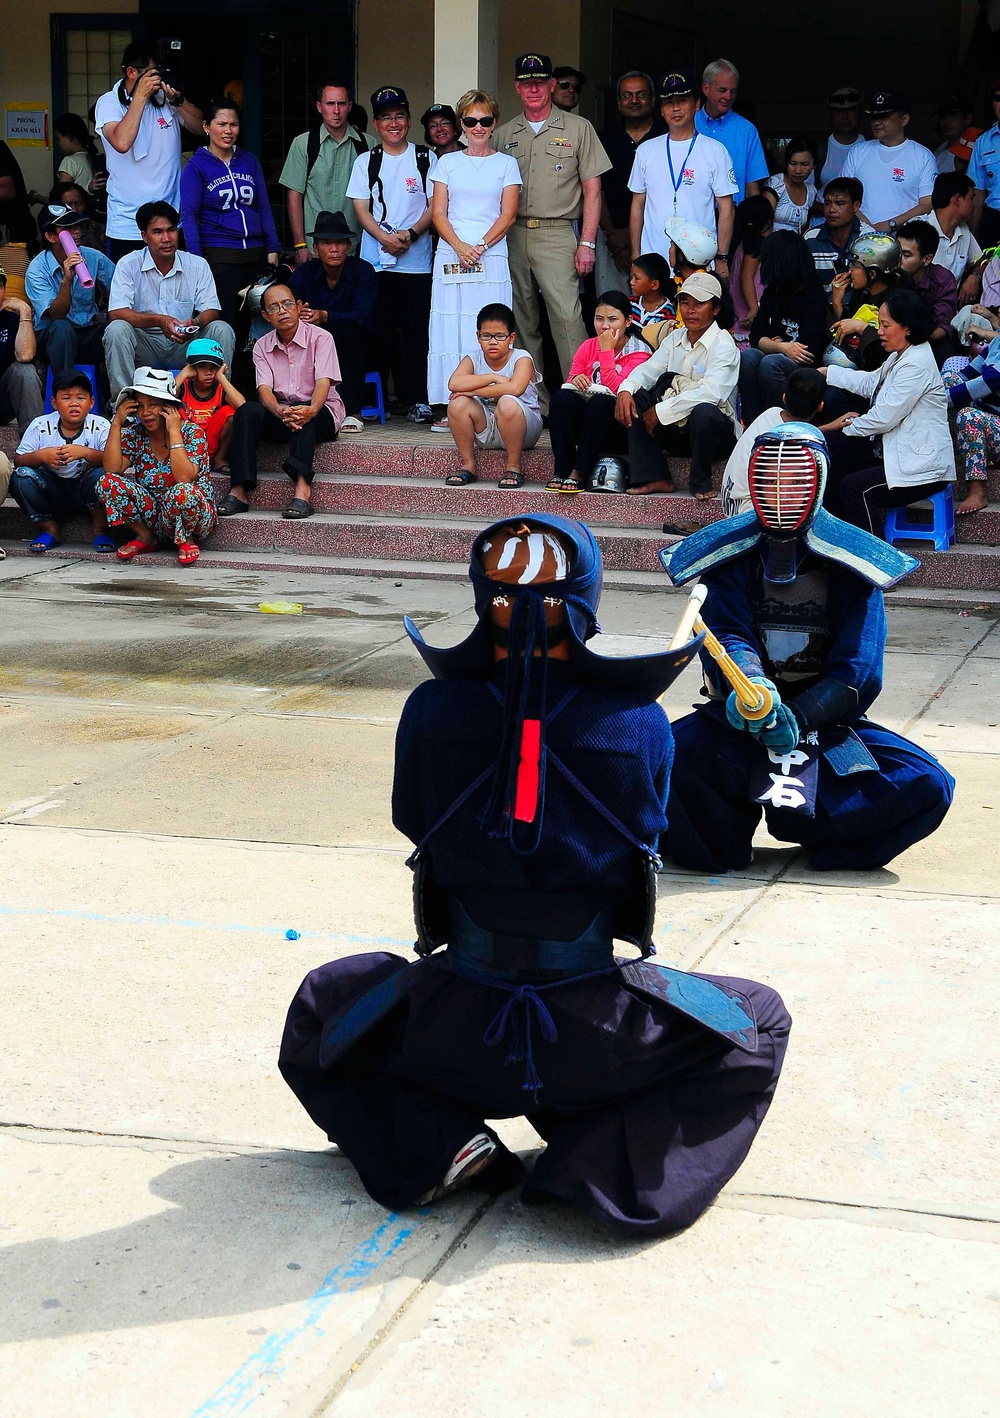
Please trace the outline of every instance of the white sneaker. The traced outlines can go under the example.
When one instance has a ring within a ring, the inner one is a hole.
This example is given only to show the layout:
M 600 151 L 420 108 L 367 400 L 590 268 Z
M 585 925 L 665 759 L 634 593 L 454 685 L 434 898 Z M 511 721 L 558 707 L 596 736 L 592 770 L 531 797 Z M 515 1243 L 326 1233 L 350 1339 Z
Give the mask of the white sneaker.
M 443 1198 L 467 1185 L 490 1163 L 497 1148 L 497 1143 L 484 1132 L 475 1136 L 457 1152 L 450 1167 L 441 1182 L 424 1193 L 417 1201 L 417 1205 L 425 1205 Z
M 347 415 L 341 424 L 339 432 L 344 433 L 364 433 L 365 425 L 363 421 L 360 417 Z

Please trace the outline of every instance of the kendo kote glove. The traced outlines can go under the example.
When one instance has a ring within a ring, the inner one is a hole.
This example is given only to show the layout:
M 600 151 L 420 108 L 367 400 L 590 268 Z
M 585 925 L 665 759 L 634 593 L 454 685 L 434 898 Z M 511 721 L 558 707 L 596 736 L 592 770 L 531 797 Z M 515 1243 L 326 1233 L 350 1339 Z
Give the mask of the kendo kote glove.
M 729 724 L 736 730 L 748 730 L 756 735 L 760 733 L 765 723 L 771 722 L 773 715 L 764 720 L 753 721 L 746 719 L 740 711 L 737 694 L 733 690 L 726 701 L 726 714 Z M 775 711 L 782 705 L 781 697 L 773 681 L 761 676 L 749 676 L 750 682 L 764 687 L 771 693 Z
M 748 726 L 765 748 L 780 753 L 788 752 L 799 744 L 800 734 L 799 723 L 790 706 L 776 701 L 775 713 L 764 722 L 764 727 L 752 723 Z

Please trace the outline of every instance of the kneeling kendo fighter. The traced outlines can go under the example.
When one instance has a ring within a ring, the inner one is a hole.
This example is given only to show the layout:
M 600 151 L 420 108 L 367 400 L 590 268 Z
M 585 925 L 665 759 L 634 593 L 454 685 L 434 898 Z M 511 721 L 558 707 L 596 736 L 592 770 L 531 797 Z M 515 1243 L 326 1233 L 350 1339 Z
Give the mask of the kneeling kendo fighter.
M 951 804 L 955 781 L 930 753 L 865 717 L 881 690 L 886 628 L 883 592 L 917 567 L 915 559 L 831 515 L 822 506 L 828 463 L 825 439 L 812 425 L 788 423 L 756 439 L 748 468 L 752 511 L 708 525 L 661 553 L 661 561 L 675 585 L 699 581 L 707 625 L 759 694 L 757 708 L 743 706 L 703 647 L 707 703 L 673 724 L 677 753 L 671 784 L 665 852 L 676 864 L 709 872 L 743 868 L 753 860 L 752 838 L 763 811 L 771 836 L 807 847 L 814 869 L 877 869 L 937 828 Z
M 281 1048 L 280 1070 L 314 1121 L 354 1164 L 368 1193 L 387 1208 L 425 1204 L 469 1184 L 495 1194 L 524 1180 L 525 1168 L 484 1121 L 524 1115 L 547 1144 L 524 1183 L 523 1199 L 561 1198 L 630 1233 L 662 1234 L 693 1223 L 742 1164 L 768 1107 L 783 1060 L 791 1020 L 776 992 L 756 982 L 683 973 L 612 953 L 616 937 L 651 954 L 658 839 L 663 833 L 674 740 L 657 698 L 697 652 L 697 638 L 667 653 L 629 659 L 598 656 L 584 642 L 595 633 L 602 572 L 598 547 L 589 529 L 554 515 L 490 526 L 474 543 L 470 566 L 479 623 L 464 644 L 434 650 L 407 619 L 406 628 L 434 676 L 411 693 L 397 729 L 393 822 L 412 841 L 419 961 L 377 951 L 327 964 L 308 974 L 290 1007 Z

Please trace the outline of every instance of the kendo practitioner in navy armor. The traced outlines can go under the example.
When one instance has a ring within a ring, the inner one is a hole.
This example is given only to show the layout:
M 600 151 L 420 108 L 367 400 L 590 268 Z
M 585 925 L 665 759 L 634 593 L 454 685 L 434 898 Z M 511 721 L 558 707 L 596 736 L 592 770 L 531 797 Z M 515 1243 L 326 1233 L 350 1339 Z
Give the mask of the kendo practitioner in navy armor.
M 878 869 L 938 827 L 951 803 L 955 781 L 930 753 L 866 717 L 881 689 L 886 630 L 883 592 L 919 565 L 912 558 L 821 508 L 829 461 L 824 436 L 810 424 L 787 423 L 755 440 L 748 473 L 753 510 L 709 525 L 662 552 L 660 559 L 675 585 L 701 581 L 708 589 L 702 617 L 744 674 L 774 693 L 774 710 L 767 720 L 751 723 L 740 714 L 737 697 L 702 650 L 708 702 L 674 724 L 676 756 L 668 808 L 666 853 L 676 865 L 712 872 L 744 868 L 753 860 L 752 838 L 763 811 L 771 836 L 806 847 L 814 869 Z
M 390 1209 L 429 1203 L 465 1185 L 497 1193 L 525 1179 L 525 1169 L 484 1120 L 525 1115 L 547 1144 L 523 1187 L 523 1199 L 562 1198 L 626 1232 L 655 1235 L 680 1229 L 696 1219 L 742 1163 L 766 1112 L 782 1065 L 790 1021 L 776 992 L 751 981 L 682 973 L 612 953 L 615 937 L 650 953 L 658 840 L 663 832 L 673 746 L 670 726 L 656 699 L 697 651 L 698 640 L 669 653 L 627 659 L 598 656 L 584 642 L 595 633 L 602 572 L 598 548 L 590 530 L 556 515 L 491 525 L 474 543 L 470 570 L 479 621 L 469 639 L 453 649 L 433 649 L 408 618 L 405 627 L 434 676 L 411 693 L 397 729 L 393 822 L 413 843 L 418 961 L 376 951 L 327 964 L 307 975 L 289 1009 L 280 1055 L 281 1072 L 314 1121 L 354 1164 L 369 1195 Z

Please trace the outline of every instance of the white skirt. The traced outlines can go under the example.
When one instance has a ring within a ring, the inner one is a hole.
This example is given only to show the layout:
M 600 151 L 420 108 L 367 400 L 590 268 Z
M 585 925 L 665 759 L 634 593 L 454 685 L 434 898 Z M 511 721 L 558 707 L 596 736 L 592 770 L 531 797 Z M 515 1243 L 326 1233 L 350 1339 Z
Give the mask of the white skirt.
M 442 277 L 443 266 L 458 260 L 453 250 L 443 241 L 439 241 L 434 262 L 428 351 L 428 400 L 430 404 L 447 404 L 449 399 L 448 382 L 463 356 L 474 354 L 477 347 L 477 314 L 484 305 L 498 302 L 510 307 L 512 303 L 512 290 L 506 251 L 488 251 L 484 256 L 485 279 L 465 285 L 458 282 L 445 283 Z

